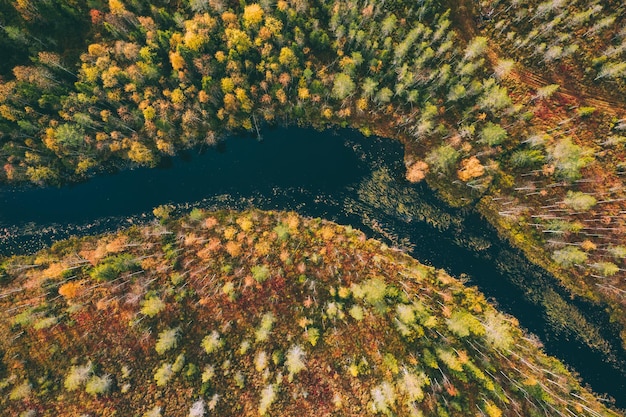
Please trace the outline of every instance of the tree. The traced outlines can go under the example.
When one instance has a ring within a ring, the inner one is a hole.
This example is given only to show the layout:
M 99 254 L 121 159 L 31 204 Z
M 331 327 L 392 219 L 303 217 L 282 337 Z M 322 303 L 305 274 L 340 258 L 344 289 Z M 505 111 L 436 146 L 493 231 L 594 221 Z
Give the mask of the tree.
M 88 379 L 91 375 L 93 371 L 93 367 L 91 361 L 85 365 L 81 366 L 72 366 L 69 372 L 64 381 L 64 387 L 69 391 L 73 391 L 77 389 L 82 385 L 86 383 Z
M 153 296 L 141 302 L 141 308 L 140 312 L 145 315 L 149 317 L 153 317 L 165 309 L 166 305 L 158 296 Z
M 245 27 L 257 27 L 262 23 L 263 19 L 264 12 L 260 5 L 255 3 L 245 6 L 243 14 L 243 22 Z
M 472 39 L 469 43 L 466 49 L 463 59 L 466 60 L 472 60 L 482 55 L 487 47 L 487 38 L 479 36 Z
M 305 357 L 305 353 L 302 348 L 298 345 L 292 345 L 288 351 L 286 356 L 285 365 L 289 373 L 289 380 L 292 380 L 294 375 L 306 369 Z
M 553 260 L 562 266 L 567 267 L 583 264 L 587 259 L 587 254 L 581 250 L 577 247 L 573 246 L 566 246 L 565 248 L 557 250 L 553 253 L 552 258 Z
M 287 47 L 282 47 L 280 51 L 279 58 L 279 63 L 287 67 L 292 68 L 298 65 L 298 60 L 295 54 L 291 48 Z
M 72 150 L 77 148 L 81 146 L 84 142 L 84 133 L 82 129 L 78 126 L 73 124 L 61 124 L 55 129 L 54 133 L 54 137 L 57 143 L 61 149 L 68 150 Z
M 574 192 L 570 190 L 567 194 L 563 202 L 566 206 L 576 211 L 586 211 L 595 205 L 597 201 L 593 196 L 580 192 Z
M 260 416 L 264 416 L 267 412 L 272 403 L 276 400 L 277 395 L 276 388 L 274 384 L 269 384 L 262 390 L 258 410 Z
M 355 83 L 348 74 L 340 73 L 335 76 L 334 81 L 332 92 L 333 97 L 339 100 L 344 100 L 349 96 L 354 93 L 355 87 Z
M 585 167 L 590 163 L 594 161 L 592 150 L 573 143 L 570 137 L 564 137 L 557 142 L 552 148 L 549 155 L 554 164 L 558 176 L 568 181 L 578 180 L 581 176 L 580 170 Z
M 177 346 L 178 342 L 179 330 L 178 326 L 177 328 L 170 328 L 166 329 L 159 333 L 159 336 L 155 347 L 156 352 L 161 355 L 167 351 Z
M 483 95 L 478 99 L 478 107 L 495 112 L 504 109 L 512 105 L 512 101 L 508 95 L 507 89 L 496 84 L 493 79 L 488 79 L 483 84 Z
M 494 146 L 499 145 L 507 138 L 508 134 L 506 130 L 502 128 L 499 124 L 495 124 L 489 121 L 482 130 L 480 134 L 480 142 L 486 144 L 490 146 Z
M 112 380 L 110 375 L 106 375 L 100 376 L 95 375 L 90 378 L 85 387 L 85 390 L 87 393 L 95 396 L 107 393 L 110 389 L 112 385 Z
M 158 368 L 154 375 L 154 379 L 156 383 L 159 387 L 165 386 L 174 375 L 174 372 L 170 363 L 163 363 L 161 367 Z
M 426 161 L 431 168 L 431 170 L 442 173 L 448 173 L 456 163 L 460 155 L 458 151 L 448 144 L 443 144 L 429 152 L 426 158 Z

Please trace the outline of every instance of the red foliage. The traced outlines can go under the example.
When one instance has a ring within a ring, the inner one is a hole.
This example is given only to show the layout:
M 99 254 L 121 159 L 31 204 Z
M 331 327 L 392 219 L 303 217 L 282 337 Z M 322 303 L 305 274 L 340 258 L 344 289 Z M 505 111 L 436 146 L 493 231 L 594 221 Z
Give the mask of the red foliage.
M 91 9 L 89 13 L 91 18 L 91 21 L 93 25 L 98 25 L 102 23 L 104 19 L 104 14 L 100 11 L 96 9 Z

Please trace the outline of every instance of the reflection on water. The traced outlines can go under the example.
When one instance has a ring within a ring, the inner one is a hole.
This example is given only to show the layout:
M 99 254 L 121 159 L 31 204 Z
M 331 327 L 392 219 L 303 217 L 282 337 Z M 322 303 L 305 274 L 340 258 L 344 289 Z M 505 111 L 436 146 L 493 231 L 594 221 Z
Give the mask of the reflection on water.
M 308 216 L 321 217 L 344 224 L 349 224 L 410 253 L 422 262 L 445 269 L 453 275 L 463 276 L 498 304 L 499 308 L 516 316 L 522 325 L 541 339 L 549 353 L 558 357 L 575 370 L 596 392 L 608 394 L 616 398 L 618 406 L 626 408 L 626 356 L 615 329 L 602 309 L 579 300 L 571 300 L 547 273 L 530 263 L 516 250 L 500 239 L 492 228 L 472 209 L 451 209 L 441 203 L 425 185 L 407 183 L 403 177 L 402 148 L 397 142 L 378 138 L 365 138 L 355 132 L 343 131 L 338 134 L 301 129 L 281 129 L 265 133 L 263 142 L 238 138 L 229 139 L 220 150 L 210 150 L 201 155 L 187 153 L 185 160 L 172 159 L 167 168 L 154 170 L 140 169 L 99 177 L 82 184 L 52 189 L 21 188 L 0 190 L 0 254 L 31 253 L 50 243 L 70 236 L 99 233 L 125 226 L 153 221 L 152 208 L 161 204 L 174 204 L 180 212 L 196 207 L 212 209 L 257 207 L 263 209 L 293 210 Z

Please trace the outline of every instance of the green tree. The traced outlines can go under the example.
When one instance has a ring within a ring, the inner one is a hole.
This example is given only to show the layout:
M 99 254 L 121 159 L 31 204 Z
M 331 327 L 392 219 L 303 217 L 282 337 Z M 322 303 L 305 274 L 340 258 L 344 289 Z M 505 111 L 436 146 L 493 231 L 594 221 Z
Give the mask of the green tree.
M 443 144 L 429 152 L 425 160 L 429 165 L 433 171 L 443 173 L 448 173 L 456 163 L 460 156 L 459 152 L 450 145 L 446 144 Z
M 507 131 L 498 124 L 495 124 L 489 121 L 485 126 L 480 133 L 480 142 L 484 143 L 490 146 L 495 146 L 501 144 L 506 139 L 508 135 Z

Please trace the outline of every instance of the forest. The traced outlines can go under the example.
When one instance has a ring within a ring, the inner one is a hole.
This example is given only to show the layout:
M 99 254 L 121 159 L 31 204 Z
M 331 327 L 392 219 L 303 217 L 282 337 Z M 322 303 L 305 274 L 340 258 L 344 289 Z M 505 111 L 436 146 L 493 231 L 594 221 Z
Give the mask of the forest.
M 620 327 L 626 347 L 626 121 L 626 5 L 617 0 L 538 1 L 401 0 L 367 1 L 262 0 L 258 2 L 215 0 L 0 0 L 0 186 L 60 186 L 114 170 L 156 165 L 183 150 L 214 146 L 229 135 L 244 134 L 261 139 L 264 128 L 297 125 L 326 129 L 345 127 L 403 142 L 407 181 L 424 181 L 452 206 L 475 207 L 531 260 L 555 275 L 571 295 L 602 305 Z
M 516 320 L 495 310 L 480 293 L 441 271 L 424 265 L 354 229 L 318 219 L 305 219 L 292 212 L 208 212 L 196 209 L 180 220 L 171 219 L 168 207 L 154 209 L 160 221 L 108 235 L 63 241 L 38 254 L 12 258 L 4 267 L 0 305 L 0 348 L 4 355 L 0 387 L 0 407 L 12 416 L 205 416 L 325 415 L 448 416 L 474 415 L 489 416 L 618 416 L 579 384 L 561 363 L 541 352 L 539 342 L 521 331 Z

